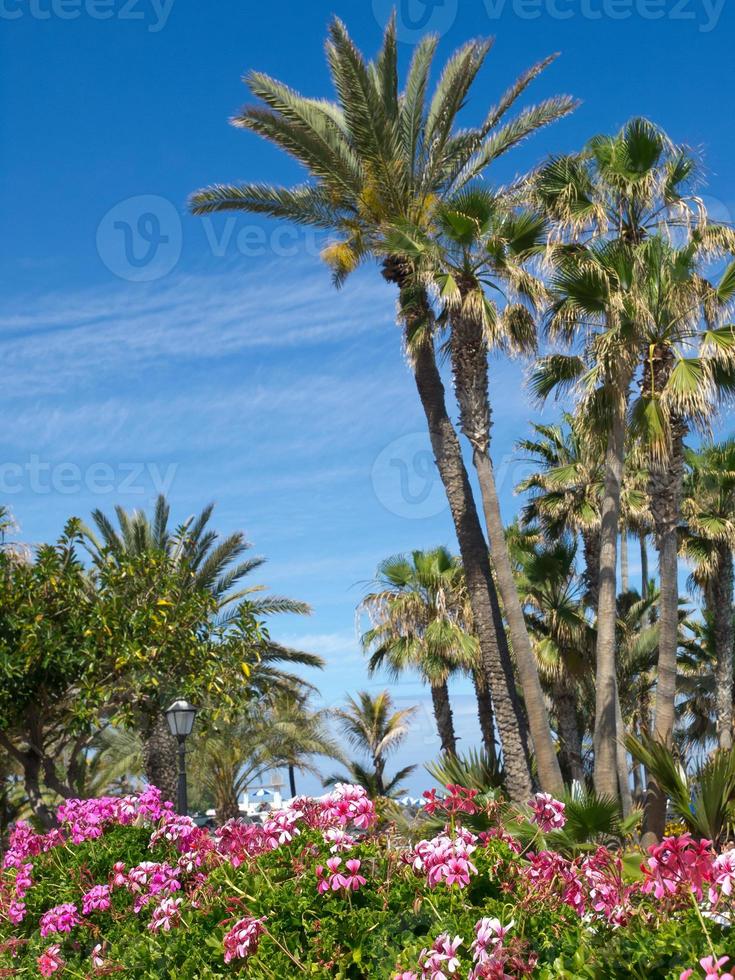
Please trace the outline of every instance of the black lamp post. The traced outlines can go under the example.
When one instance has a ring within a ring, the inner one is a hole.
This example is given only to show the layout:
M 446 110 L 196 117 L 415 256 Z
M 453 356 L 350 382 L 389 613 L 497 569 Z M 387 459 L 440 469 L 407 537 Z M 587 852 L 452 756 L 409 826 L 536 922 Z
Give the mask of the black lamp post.
M 178 773 L 177 814 L 186 815 L 188 811 L 185 748 L 185 740 L 191 733 L 198 709 L 184 699 L 178 699 L 169 706 L 165 713 L 168 725 L 172 735 L 176 737 L 178 744 Z

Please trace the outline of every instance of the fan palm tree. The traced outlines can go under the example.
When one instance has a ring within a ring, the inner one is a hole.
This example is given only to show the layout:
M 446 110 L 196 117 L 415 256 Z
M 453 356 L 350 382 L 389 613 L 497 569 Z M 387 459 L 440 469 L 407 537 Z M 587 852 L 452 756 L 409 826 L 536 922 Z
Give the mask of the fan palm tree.
M 536 202 L 547 211 L 558 232 L 549 252 L 554 265 L 551 286 L 555 297 L 545 320 L 550 337 L 582 342 L 579 354 L 551 354 L 541 359 L 531 386 L 540 399 L 557 390 L 577 386 L 580 416 L 604 440 L 605 458 L 601 511 L 600 564 L 596 666 L 595 787 L 598 794 L 617 798 L 615 646 L 617 542 L 620 524 L 620 491 L 623 476 L 629 394 L 644 336 L 635 288 L 635 250 L 651 233 L 691 219 L 693 205 L 688 194 L 696 169 L 692 155 L 684 148 L 673 145 L 663 132 L 644 119 L 633 119 L 615 136 L 595 136 L 580 155 L 553 159 L 536 175 L 533 191 Z
M 327 58 L 338 101 L 309 99 L 261 73 L 248 74 L 247 85 L 264 106 L 249 107 L 233 122 L 254 131 L 295 157 L 306 169 L 311 181 L 292 189 L 261 184 L 215 186 L 195 193 L 191 208 L 198 214 L 227 210 L 256 212 L 330 230 L 338 239 L 323 252 L 338 284 L 365 259 L 379 259 L 385 280 L 398 285 L 400 317 L 414 378 L 426 418 L 437 466 L 447 494 L 459 542 L 483 663 L 492 691 L 510 791 L 515 798 L 524 799 L 532 786 L 524 741 L 525 722 L 515 689 L 512 662 L 504 640 L 502 618 L 488 562 L 487 549 L 457 435 L 448 413 L 434 349 L 434 318 L 425 285 L 418 281 L 411 263 L 386 247 L 387 232 L 402 220 L 428 228 L 437 203 L 460 190 L 485 170 L 490 163 L 540 127 L 557 119 L 574 108 L 571 98 L 550 99 L 507 119 L 509 110 L 550 59 L 533 66 L 511 86 L 478 127 L 457 131 L 456 118 L 489 51 L 489 43 L 473 41 L 462 47 L 447 63 L 432 97 L 427 99 L 429 74 L 439 38 L 427 36 L 415 50 L 403 92 L 398 87 L 395 19 L 390 21 L 377 60 L 367 63 L 338 19 L 330 25 Z M 550 775 L 540 769 L 542 782 Z M 532 700 L 533 689 L 523 693 Z
M 369 656 L 368 670 L 372 674 L 381 667 L 386 667 L 395 679 L 406 669 L 416 669 L 431 689 L 433 709 L 443 752 L 456 755 L 456 739 L 447 682 L 453 672 L 462 669 L 474 672 L 479 668 L 479 652 L 466 597 L 461 563 L 450 555 L 446 548 L 441 547 L 427 551 L 414 551 L 410 558 L 402 555 L 394 556 L 381 563 L 378 570 L 377 590 L 364 597 L 359 609 L 367 613 L 372 625 L 362 636 L 362 644 Z
M 348 697 L 345 708 L 333 709 L 332 714 L 349 745 L 354 749 L 367 757 L 372 768 L 368 770 L 361 762 L 348 762 L 348 776 L 333 776 L 324 781 L 326 785 L 355 778 L 374 796 L 386 796 L 397 793 L 399 785 L 416 767 L 412 765 L 405 767 L 389 779 L 385 773 L 387 758 L 403 745 L 409 731 L 409 724 L 416 711 L 415 707 L 396 710 L 389 692 L 384 691 L 373 697 L 367 691 L 360 691 L 355 698 Z
M 631 409 L 632 427 L 648 460 L 650 505 L 659 559 L 660 581 L 660 617 L 654 737 L 667 746 L 672 746 L 675 711 L 678 628 L 678 541 L 684 473 L 684 439 L 691 424 L 706 430 L 717 405 L 720 380 L 726 381 L 735 362 L 735 328 L 721 324 L 735 290 L 735 264 L 728 270 L 717 288 L 702 275 L 704 257 L 719 258 L 727 242 L 735 249 L 735 238 L 725 228 L 700 224 L 679 248 L 654 234 L 636 249 L 636 289 L 640 297 L 639 320 L 643 325 L 644 356 L 640 392 Z M 646 828 L 659 838 L 664 831 L 666 798 L 653 787 L 646 810 Z
M 688 523 L 688 532 L 684 537 L 684 553 L 694 565 L 691 582 L 704 596 L 706 610 L 711 618 L 716 669 L 715 674 L 716 731 L 719 747 L 729 751 L 732 747 L 733 708 L 733 556 L 735 549 L 735 438 L 709 446 L 698 453 L 688 452 L 685 457 L 689 467 L 683 511 Z
M 537 762 L 546 775 L 546 784 L 553 792 L 561 792 L 563 785 L 530 641 L 511 566 L 490 453 L 491 409 L 488 388 L 488 348 L 528 351 L 535 348 L 535 328 L 533 314 L 546 290 L 524 265 L 544 249 L 545 221 L 534 214 L 514 211 L 506 194 L 470 186 L 436 207 L 436 232 L 429 236 L 418 226 L 402 222 L 388 238 L 388 248 L 412 261 L 420 277 L 439 295 L 444 308 L 440 320 L 449 330 L 446 346 L 450 356 L 455 392 L 460 411 L 460 427 L 471 446 L 480 489 L 494 570 L 524 695 Z M 516 301 L 499 306 L 487 296 L 487 289 L 499 291 L 502 285 Z

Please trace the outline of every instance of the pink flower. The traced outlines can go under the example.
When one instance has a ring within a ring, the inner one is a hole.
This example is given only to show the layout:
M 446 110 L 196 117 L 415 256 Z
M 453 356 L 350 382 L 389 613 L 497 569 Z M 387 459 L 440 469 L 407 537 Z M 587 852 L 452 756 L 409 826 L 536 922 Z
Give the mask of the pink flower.
M 82 914 L 87 915 L 94 911 L 106 911 L 110 909 L 110 886 L 105 884 L 95 886 L 83 896 L 82 903 Z
M 476 962 L 480 963 L 490 958 L 494 953 L 497 947 L 502 946 L 504 938 L 514 925 L 513 921 L 504 927 L 497 918 L 485 918 L 479 920 L 475 926 L 476 939 L 472 942 L 473 957 Z
M 478 812 L 478 807 L 473 799 L 478 795 L 478 790 L 466 788 L 456 784 L 448 784 L 446 788 L 449 795 L 438 798 L 434 789 L 423 793 L 425 810 L 428 814 L 432 814 L 439 810 L 449 815 L 455 815 L 459 813 L 473 814 Z
M 19 899 L 23 898 L 32 885 L 32 864 L 29 863 L 21 865 L 17 870 L 14 885 L 16 897 Z
M 25 917 L 26 913 L 26 906 L 24 902 L 14 901 L 8 906 L 7 914 L 9 921 L 16 925 L 21 923 Z
M 419 965 L 422 969 L 421 980 L 447 980 L 447 975 L 455 974 L 461 966 L 457 951 L 463 941 L 458 935 L 451 939 L 448 933 L 443 933 L 436 939 L 431 948 L 422 950 L 419 959 Z
M 97 971 L 105 967 L 104 949 L 104 945 L 100 943 L 96 944 L 91 953 L 91 958 L 93 966 Z
M 117 862 L 113 864 L 112 873 L 112 881 L 111 883 L 113 888 L 125 887 L 127 883 L 127 877 L 125 873 L 125 862 Z
M 257 952 L 260 937 L 264 930 L 265 917 L 258 919 L 251 917 L 247 917 L 238 921 L 224 936 L 224 963 L 230 963 L 234 958 L 245 959 Z
M 537 793 L 529 803 L 532 813 L 531 821 L 538 825 L 543 832 L 547 832 L 563 828 L 566 822 L 566 818 L 564 814 L 565 804 L 555 799 L 549 793 Z
M 694 841 L 689 833 L 680 836 L 664 838 L 662 842 L 649 848 L 649 858 L 641 867 L 646 877 L 641 889 L 645 893 L 653 892 L 658 900 L 681 891 L 685 894 L 692 892 L 698 899 L 702 899 L 705 885 L 711 883 L 716 873 L 714 854 L 711 848 L 711 842 L 707 840 Z
M 345 867 L 350 874 L 342 875 L 342 887 L 346 890 L 356 891 L 360 887 L 366 883 L 366 879 L 359 874 L 361 866 L 361 860 L 347 860 Z
M 169 897 L 162 899 L 158 906 L 154 909 L 151 920 L 147 928 L 151 931 L 160 931 L 169 932 L 171 928 L 178 925 L 181 920 L 181 915 L 180 908 L 183 900 L 180 898 L 176 899 Z
M 471 875 L 476 874 L 477 870 L 470 860 L 470 856 L 476 848 L 476 837 L 468 831 L 460 828 L 454 838 L 442 833 L 431 840 L 420 841 L 406 858 L 417 874 L 426 873 L 428 885 L 433 888 L 444 881 L 448 886 L 456 885 L 461 888 L 465 887 L 469 884 Z
M 733 980 L 732 974 L 728 972 L 726 973 L 721 973 L 721 969 L 729 960 L 729 956 L 724 956 L 715 960 L 714 956 L 711 956 L 700 959 L 700 964 L 705 972 L 706 980 Z
M 62 969 L 66 963 L 60 955 L 60 944 L 55 944 L 48 947 L 37 959 L 38 966 L 42 976 L 47 977 Z
M 709 894 L 710 901 L 714 904 L 723 896 L 730 897 L 733 893 L 735 882 L 735 850 L 730 850 L 719 855 L 715 858 L 712 870 L 714 885 L 710 887 Z
M 81 921 L 76 906 L 72 903 L 64 903 L 49 910 L 41 916 L 40 923 L 40 933 L 43 938 L 52 933 L 63 932 L 69 933 Z

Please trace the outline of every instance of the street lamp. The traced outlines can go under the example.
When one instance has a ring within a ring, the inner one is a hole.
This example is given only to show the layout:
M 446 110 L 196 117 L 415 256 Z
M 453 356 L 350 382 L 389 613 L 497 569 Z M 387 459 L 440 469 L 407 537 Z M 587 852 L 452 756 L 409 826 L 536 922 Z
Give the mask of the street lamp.
M 188 810 L 185 750 L 185 740 L 191 733 L 198 709 L 184 699 L 177 699 L 166 709 L 165 714 L 171 734 L 176 737 L 178 744 L 178 775 L 177 812 L 181 815 L 186 815 Z

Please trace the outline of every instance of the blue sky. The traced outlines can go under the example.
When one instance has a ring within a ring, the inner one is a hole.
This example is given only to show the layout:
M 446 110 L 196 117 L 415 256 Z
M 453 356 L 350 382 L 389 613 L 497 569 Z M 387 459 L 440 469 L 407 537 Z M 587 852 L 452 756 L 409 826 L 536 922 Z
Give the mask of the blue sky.
M 265 71 L 312 95 L 329 95 L 322 45 L 331 13 L 341 15 L 364 51 L 375 51 L 390 2 L 253 4 L 231 0 L 0 0 L 0 94 L 4 176 L 0 196 L 7 229 L 0 245 L 4 303 L 0 321 L 3 374 L 0 389 L 0 501 L 11 505 L 30 543 L 54 538 L 69 515 L 87 516 L 93 507 L 149 506 L 159 488 L 166 491 L 179 518 L 215 499 L 218 528 L 244 528 L 256 551 L 269 557 L 262 579 L 272 590 L 310 601 L 315 615 L 272 624 L 275 637 L 323 654 L 330 664 L 320 683 L 326 704 L 361 686 L 383 687 L 381 678 L 367 682 L 356 639 L 355 607 L 381 558 L 398 551 L 453 542 L 451 523 L 430 458 L 419 407 L 394 323 L 394 296 L 370 267 L 336 294 L 317 256 L 322 240 L 310 233 L 243 216 L 189 217 L 184 203 L 192 189 L 222 179 L 298 181 L 299 170 L 275 150 L 226 122 L 247 98 L 240 76 L 251 67 Z M 573 150 L 595 132 L 615 130 L 634 114 L 648 115 L 678 139 L 702 148 L 710 174 L 705 197 L 715 217 L 732 220 L 735 137 L 725 104 L 735 85 L 735 8 L 718 0 L 402 0 L 399 16 L 403 63 L 421 26 L 440 31 L 442 57 L 472 35 L 496 35 L 496 44 L 465 113 L 476 119 L 522 69 L 554 50 L 562 56 L 533 87 L 533 99 L 567 91 L 583 101 L 576 114 L 511 154 L 495 174 L 499 181 L 525 170 L 546 153 Z M 519 504 L 511 489 L 523 471 L 511 448 L 538 414 L 522 388 L 526 364 L 492 364 L 493 448 L 507 518 Z M 428 759 L 438 751 L 425 692 L 410 678 L 393 688 L 399 703 L 422 706 L 402 762 Z M 458 726 L 465 747 L 477 741 L 471 691 L 460 682 L 452 687 Z

